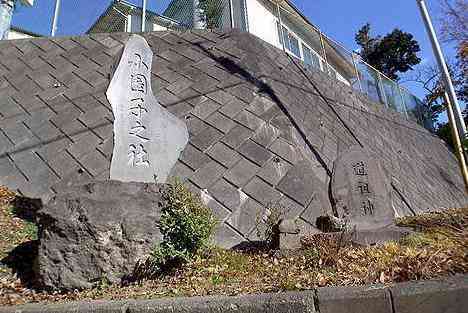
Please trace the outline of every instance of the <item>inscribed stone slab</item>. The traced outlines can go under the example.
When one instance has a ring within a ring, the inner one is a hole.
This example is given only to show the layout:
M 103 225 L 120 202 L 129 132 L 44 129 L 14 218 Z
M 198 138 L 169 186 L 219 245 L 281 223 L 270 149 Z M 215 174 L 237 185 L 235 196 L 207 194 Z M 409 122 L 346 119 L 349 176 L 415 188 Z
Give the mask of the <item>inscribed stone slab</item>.
M 145 39 L 137 35 L 132 35 L 126 45 L 119 63 L 107 91 L 107 97 L 112 106 L 114 117 L 114 148 L 109 179 L 123 181 L 164 183 L 188 141 L 188 133 L 186 124 L 160 105 L 153 94 L 151 86 L 151 70 L 153 54 Z
M 362 148 L 358 146 L 353 146 L 338 157 L 334 164 L 332 183 L 332 192 L 337 211 L 339 217 L 347 220 L 349 226 L 355 226 L 359 229 L 372 229 L 381 227 L 392 224 L 395 215 L 392 204 L 391 191 L 391 186 L 389 180 L 385 174 L 379 161 Z

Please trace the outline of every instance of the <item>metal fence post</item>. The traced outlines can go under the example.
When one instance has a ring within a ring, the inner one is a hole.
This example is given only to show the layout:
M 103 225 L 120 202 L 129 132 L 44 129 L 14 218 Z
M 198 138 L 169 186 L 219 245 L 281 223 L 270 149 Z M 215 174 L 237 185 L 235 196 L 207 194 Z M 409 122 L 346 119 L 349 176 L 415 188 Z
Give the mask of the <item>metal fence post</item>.
M 416 0 L 418 5 L 430 40 L 433 48 L 434 55 L 436 59 L 444 81 L 445 89 L 453 106 L 453 110 L 455 115 L 455 120 L 457 124 L 459 134 L 462 139 L 466 139 L 467 131 L 466 126 L 463 119 L 458 101 L 455 91 L 445 59 L 441 48 L 428 11 L 424 0 Z
M 363 93 L 363 90 L 361 82 L 360 74 L 358 70 L 357 64 L 355 58 L 355 54 L 354 50 L 351 54 L 354 68 L 355 68 L 356 75 L 358 80 L 359 88 L 360 92 Z
M 282 44 L 283 51 L 286 52 L 285 45 L 285 38 L 284 34 L 283 25 L 281 17 L 280 7 L 279 2 L 281 1 L 275 1 L 276 3 L 276 7 L 277 11 L 278 19 L 280 30 L 280 34 L 282 38 L 280 38 L 280 41 Z
M 147 4 L 147 0 L 143 0 L 142 14 L 141 27 L 141 32 L 144 32 L 146 29 L 146 12 Z
M 60 10 L 61 0 L 56 0 L 55 5 L 54 14 L 52 24 L 51 35 L 53 38 L 56 34 L 58 22 L 59 12 Z
M 233 0 L 229 0 L 230 12 L 231 28 L 234 29 L 235 27 L 234 19 L 234 15 Z
M 403 106 L 402 108 L 404 111 L 406 118 L 406 119 L 410 119 L 409 118 L 408 112 L 405 100 L 402 93 L 402 88 L 397 84 L 398 89 L 401 100 L 402 106 Z
M 380 93 L 380 97 L 383 103 L 387 108 L 389 107 L 388 100 L 385 93 L 384 87 L 382 81 L 380 72 L 374 70 L 377 74 L 379 91 Z
M 322 52 L 326 67 L 326 71 L 325 71 L 328 76 L 329 74 L 329 66 L 327 58 L 325 46 L 323 38 L 323 35 L 320 29 L 317 29 L 319 33 L 321 46 L 322 50 Z

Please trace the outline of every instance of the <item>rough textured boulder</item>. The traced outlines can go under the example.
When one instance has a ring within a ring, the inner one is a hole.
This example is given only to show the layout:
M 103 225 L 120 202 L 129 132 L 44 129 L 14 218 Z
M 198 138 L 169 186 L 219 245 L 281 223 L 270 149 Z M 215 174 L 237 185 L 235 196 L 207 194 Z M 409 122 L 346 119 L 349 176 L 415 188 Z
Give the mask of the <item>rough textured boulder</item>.
M 46 288 L 68 290 L 89 288 L 103 281 L 118 283 L 127 275 L 131 273 L 137 261 L 144 258 L 153 246 L 161 240 L 159 225 L 161 208 L 164 204 L 162 197 L 167 185 L 139 183 L 124 183 L 113 181 L 93 182 L 70 189 L 53 197 L 38 214 L 39 234 L 40 245 L 36 272 L 40 283 Z

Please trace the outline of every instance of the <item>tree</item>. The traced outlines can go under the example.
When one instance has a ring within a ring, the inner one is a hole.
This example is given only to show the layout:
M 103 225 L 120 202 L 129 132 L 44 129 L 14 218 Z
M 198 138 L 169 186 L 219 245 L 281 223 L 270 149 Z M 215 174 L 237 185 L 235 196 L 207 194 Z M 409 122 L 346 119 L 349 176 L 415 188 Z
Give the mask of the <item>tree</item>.
M 452 132 L 449 123 L 438 123 L 436 130 L 436 134 L 442 139 L 453 149 L 455 149 L 454 140 L 453 142 Z M 463 117 L 466 124 L 468 123 L 468 109 L 463 110 Z M 464 150 L 468 148 L 468 142 L 465 140 L 462 144 L 464 146 Z
M 464 42 L 468 42 L 468 2 L 465 0 L 440 0 L 442 11 L 442 16 L 439 18 L 441 23 L 441 30 L 443 37 L 446 41 L 459 43 Z
M 198 8 L 200 13 L 200 17 L 201 21 L 205 24 L 207 29 L 213 29 L 221 26 L 222 19 L 224 8 L 222 1 L 218 0 L 199 0 Z
M 455 71 L 453 73 L 452 78 L 456 89 L 457 95 L 461 101 L 468 102 L 468 0 L 440 0 L 442 9 L 442 13 L 440 17 L 442 38 L 447 42 L 453 43 L 456 45 L 457 53 L 456 59 L 457 59 Z
M 465 0 L 440 0 L 442 9 L 442 13 L 440 17 L 442 38 L 446 42 L 455 43 L 457 52 L 456 60 L 449 68 L 453 83 L 459 100 L 463 102 L 468 102 L 468 2 Z M 453 148 L 454 146 L 452 135 L 450 128 L 449 123 L 438 123 L 436 133 Z M 465 123 L 468 123 L 468 109 L 464 110 L 463 115 Z M 466 139 L 463 143 L 466 150 Z
M 425 90 L 426 94 L 423 100 L 424 107 L 423 109 L 427 117 L 431 119 L 435 123 L 438 119 L 439 115 L 445 110 L 444 88 L 443 79 L 437 66 L 435 65 L 424 65 L 420 66 L 415 70 L 413 75 L 405 79 L 405 82 L 414 82 L 418 84 Z
M 404 73 L 411 69 L 421 61 L 417 54 L 420 50 L 420 46 L 414 38 L 412 34 L 404 32 L 399 29 L 395 29 L 390 33 L 383 37 L 379 36 L 373 37 L 371 33 L 371 26 L 367 22 L 357 33 L 355 37 L 356 42 L 361 48 L 360 54 L 364 61 L 371 65 L 391 79 L 395 80 L 399 79 L 398 73 Z

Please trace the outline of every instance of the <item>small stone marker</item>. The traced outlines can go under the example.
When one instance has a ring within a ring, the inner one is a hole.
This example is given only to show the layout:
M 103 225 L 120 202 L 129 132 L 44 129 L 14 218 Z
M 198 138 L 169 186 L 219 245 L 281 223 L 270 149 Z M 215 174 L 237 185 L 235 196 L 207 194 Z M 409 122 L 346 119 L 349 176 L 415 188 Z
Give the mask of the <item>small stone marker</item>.
M 366 150 L 358 146 L 352 146 L 351 148 L 339 156 L 335 162 L 334 167 L 332 181 L 332 194 L 335 201 L 338 217 L 345 219 L 349 227 L 355 227 L 358 229 L 373 229 L 382 227 L 393 224 L 395 216 L 392 203 L 391 194 L 391 185 L 380 164 L 377 159 L 373 158 Z
M 179 119 L 160 105 L 153 94 L 151 86 L 151 70 L 153 54 L 145 39 L 137 35 L 132 35 L 126 45 L 119 63 L 107 91 L 107 97 L 112 106 L 114 117 L 114 146 L 109 179 L 127 182 L 151 182 L 164 183 L 188 141 L 188 132 L 185 122 Z

